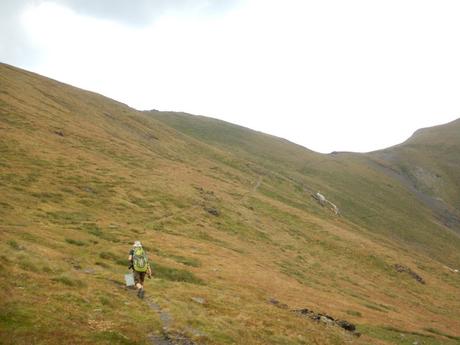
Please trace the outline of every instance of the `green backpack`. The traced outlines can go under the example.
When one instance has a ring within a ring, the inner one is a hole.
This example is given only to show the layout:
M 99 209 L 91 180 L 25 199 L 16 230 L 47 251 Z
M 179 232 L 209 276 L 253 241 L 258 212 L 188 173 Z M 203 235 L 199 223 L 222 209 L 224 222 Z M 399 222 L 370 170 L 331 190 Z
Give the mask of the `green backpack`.
M 134 249 L 133 256 L 133 266 L 135 271 L 142 272 L 146 272 L 148 268 L 148 260 L 146 255 L 142 247 L 137 247 Z

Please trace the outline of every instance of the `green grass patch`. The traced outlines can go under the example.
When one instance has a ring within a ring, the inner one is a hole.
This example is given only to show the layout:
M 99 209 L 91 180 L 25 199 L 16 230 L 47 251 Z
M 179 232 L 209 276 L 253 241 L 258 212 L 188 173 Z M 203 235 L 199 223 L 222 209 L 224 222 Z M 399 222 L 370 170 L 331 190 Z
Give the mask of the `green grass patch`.
M 278 264 L 280 268 L 280 271 L 290 277 L 295 279 L 301 284 L 303 284 L 311 286 L 312 283 L 315 283 L 315 281 L 311 276 L 307 276 L 305 272 L 302 270 L 302 266 L 297 265 L 293 262 L 287 261 L 282 261 L 282 262 Z
M 424 330 L 431 333 L 445 337 L 449 338 L 450 339 L 460 341 L 460 336 L 453 336 L 445 333 L 439 330 L 432 328 L 425 328 Z
M 19 243 L 17 241 L 13 240 L 8 240 L 7 243 L 10 247 L 16 250 L 24 250 L 24 247 L 19 245 Z
M 73 224 L 80 224 L 81 222 L 88 221 L 90 217 L 86 213 L 78 212 L 56 211 L 54 212 L 47 212 L 46 215 L 47 219 L 56 224 L 64 225 Z
M 360 333 L 365 334 L 373 338 L 381 339 L 390 343 L 401 345 L 413 345 L 416 341 L 418 344 L 429 345 L 451 345 L 458 344 L 457 340 L 452 340 L 440 339 L 436 338 L 432 335 L 413 332 L 402 330 L 394 327 L 388 326 L 360 325 L 357 325 L 357 329 Z
M 21 232 L 19 235 L 22 239 L 27 241 L 34 242 L 38 242 L 42 240 L 42 238 L 41 237 L 34 234 L 33 234 L 26 232 Z
M 82 198 L 84 199 L 79 199 L 78 202 L 79 203 L 87 207 L 91 207 L 95 205 L 95 204 L 94 200 L 86 198 Z
M 100 296 L 99 299 L 100 303 L 105 306 L 112 307 L 113 305 L 113 304 L 112 300 L 105 296 Z
M 115 260 L 115 262 L 117 265 L 124 266 L 128 266 L 129 264 L 128 260 L 120 258 L 119 258 Z
M 18 264 L 21 269 L 32 272 L 39 272 L 40 270 L 33 262 L 23 256 L 22 256 L 18 258 Z
M 408 334 L 416 336 L 427 337 L 432 337 L 434 336 L 423 334 L 418 332 L 410 331 L 405 331 L 395 327 L 391 326 L 383 326 L 384 329 L 395 332 Z
M 78 279 L 71 278 L 66 276 L 61 276 L 50 279 L 53 281 L 61 283 L 68 286 L 73 287 L 81 288 L 86 286 L 86 284 L 82 281 Z
M 345 312 L 349 315 L 357 317 L 362 317 L 362 314 L 360 312 L 352 310 L 348 310 Z
M 132 203 L 142 208 L 146 208 L 144 209 L 150 208 L 153 206 L 147 201 L 143 198 L 139 198 L 133 197 L 130 199 L 131 203 Z
M 14 208 L 13 206 L 9 204 L 4 202 L 0 202 L 0 211 L 6 211 L 13 210 Z
M 39 199 L 42 202 L 51 202 L 58 203 L 63 201 L 63 195 L 59 193 L 43 192 L 35 192 L 30 194 L 32 195 L 32 196 Z
M 122 266 L 128 266 L 128 260 L 124 259 L 118 255 L 115 254 L 110 252 L 101 252 L 99 255 L 101 259 L 113 261 L 115 263 Z
M 41 269 L 43 273 L 49 274 L 53 273 L 52 267 L 51 269 L 49 266 L 43 266 L 42 269 Z
M 100 258 L 107 260 L 115 260 L 119 258 L 118 256 L 110 252 L 102 252 L 99 254 Z
M 96 342 L 94 343 L 101 344 L 108 344 L 131 345 L 140 344 L 137 342 L 135 342 L 127 337 L 115 331 L 102 331 L 96 333 L 92 335 L 92 340 Z
M 95 265 L 102 267 L 107 269 L 110 268 L 110 265 L 109 265 L 104 262 L 97 261 L 96 263 L 95 261 Z
M 170 257 L 177 262 L 188 266 L 195 267 L 199 267 L 201 266 L 201 262 L 197 259 L 184 257 L 183 256 L 175 255 L 171 255 Z
M 76 240 L 67 238 L 65 240 L 67 243 L 79 246 L 85 246 L 86 244 L 86 243 L 80 240 Z
M 388 311 L 377 305 L 372 303 L 366 303 L 362 305 L 366 307 L 367 307 L 367 308 L 381 312 L 387 313 Z
M 200 278 L 196 277 L 193 273 L 186 270 L 172 268 L 155 263 L 150 263 L 153 273 L 155 277 L 171 281 L 179 282 L 183 282 L 200 285 L 204 285 L 204 282 Z
M 118 243 L 119 239 L 113 234 L 106 231 L 103 231 L 97 224 L 93 223 L 85 223 L 80 226 L 80 228 L 86 231 L 90 234 L 98 237 L 102 239 L 116 243 Z
M 21 303 L 21 305 L 14 303 L 8 303 L 4 305 L 0 305 L 0 334 L 4 330 L 13 330 L 18 331 L 26 329 L 30 329 L 33 325 L 33 318 L 37 311 L 30 311 L 25 308 Z
M 155 248 L 151 251 L 155 254 L 161 257 L 165 257 L 170 258 L 177 262 L 188 266 L 195 267 L 200 267 L 201 263 L 198 259 L 186 257 L 180 255 L 176 255 L 164 252 L 156 248 Z M 144 247 L 144 248 L 148 253 L 149 249 L 145 246 Z

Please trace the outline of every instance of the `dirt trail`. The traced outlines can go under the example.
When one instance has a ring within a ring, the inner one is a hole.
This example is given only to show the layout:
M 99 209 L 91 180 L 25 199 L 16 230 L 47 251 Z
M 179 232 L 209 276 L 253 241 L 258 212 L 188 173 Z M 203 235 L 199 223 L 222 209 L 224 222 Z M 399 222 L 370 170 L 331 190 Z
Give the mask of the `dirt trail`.
M 154 311 L 159 314 L 160 320 L 162 324 L 162 329 L 163 333 L 162 335 L 158 335 L 151 333 L 148 336 L 148 338 L 153 345 L 174 345 L 174 343 L 168 338 L 167 334 L 171 324 L 172 318 L 170 314 L 162 310 L 160 306 L 151 299 L 147 299 L 146 304 Z
M 184 209 L 175 213 L 174 213 L 160 217 L 161 218 L 153 219 L 152 221 L 156 223 L 162 222 L 169 219 L 180 216 L 193 210 L 199 208 L 203 206 L 201 205 L 195 205 L 188 208 L 184 208 Z
M 172 316 L 161 308 L 160 305 L 150 298 L 145 300 L 146 304 L 155 312 L 159 315 L 162 326 L 162 334 L 157 334 L 151 333 L 147 336 L 152 345 L 198 345 L 184 335 L 176 332 L 171 331 L 171 326 L 173 322 Z
M 184 209 L 175 213 L 172 213 L 152 220 L 153 222 L 158 224 L 159 223 L 182 215 L 192 211 L 199 208 L 203 207 L 203 205 L 199 204 L 200 205 L 195 205 Z M 245 201 L 249 196 L 257 191 L 261 184 L 263 180 L 263 176 L 259 176 L 257 181 L 256 182 L 256 183 L 252 189 L 242 196 L 241 201 Z
M 199 345 L 188 337 L 182 332 L 175 330 L 171 327 L 174 322 L 174 320 L 170 314 L 166 311 L 151 297 L 147 297 L 143 300 L 149 308 L 158 315 L 161 323 L 161 332 L 157 333 L 150 333 L 146 336 L 151 345 Z M 136 298 L 136 289 L 127 287 L 118 281 L 114 280 L 113 281 L 117 286 L 125 291 L 133 297 L 131 298 Z M 199 336 L 205 335 L 192 328 L 191 328 L 186 330 Z
M 253 193 L 257 191 L 257 190 L 260 186 L 262 182 L 263 178 L 264 177 L 260 176 L 259 177 L 256 184 L 253 188 L 252 191 Z
M 241 198 L 240 201 L 242 202 L 246 201 L 247 198 L 251 195 L 257 191 L 261 184 L 263 180 L 263 177 L 261 176 L 259 176 L 257 181 L 253 188 L 252 189 L 244 194 Z

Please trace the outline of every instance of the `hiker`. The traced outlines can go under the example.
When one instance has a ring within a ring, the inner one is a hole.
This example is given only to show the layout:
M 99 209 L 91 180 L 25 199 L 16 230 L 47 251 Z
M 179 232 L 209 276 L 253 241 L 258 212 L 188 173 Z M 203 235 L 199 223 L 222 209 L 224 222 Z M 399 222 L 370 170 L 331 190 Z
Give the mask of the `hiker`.
M 336 215 L 340 215 L 340 211 L 336 205 L 329 201 L 327 201 L 329 205 L 330 205 L 332 209 L 335 214 Z
M 137 290 L 137 296 L 142 299 L 144 296 L 144 281 L 146 273 L 150 280 L 152 273 L 148 259 L 140 241 L 135 241 L 131 250 L 130 250 L 128 259 L 130 262 L 129 268 L 133 270 L 134 279 Z
M 318 191 L 315 195 L 315 197 L 319 202 L 323 207 L 326 203 L 326 198 L 319 192 Z
M 324 206 L 328 205 L 331 210 L 336 214 L 334 215 L 340 215 L 340 211 L 338 207 L 334 204 L 328 200 L 327 200 L 325 196 L 319 192 L 314 193 L 316 194 L 312 194 L 313 198 L 314 198 L 318 201 L 320 205 L 324 207 Z

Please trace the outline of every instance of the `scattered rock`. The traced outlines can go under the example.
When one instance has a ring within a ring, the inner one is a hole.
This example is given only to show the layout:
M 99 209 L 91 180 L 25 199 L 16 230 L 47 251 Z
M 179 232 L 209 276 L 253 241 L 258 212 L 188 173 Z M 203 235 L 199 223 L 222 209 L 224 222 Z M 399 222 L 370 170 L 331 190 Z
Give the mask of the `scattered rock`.
M 85 270 L 84 268 L 82 272 L 88 274 L 95 274 L 96 272 L 94 269 L 90 268 L 86 268 Z
M 443 267 L 454 273 L 458 273 L 460 271 L 458 269 L 454 269 L 450 267 L 446 266 Z
M 55 132 L 54 130 L 54 134 L 58 135 L 59 136 L 64 137 L 64 133 L 60 130 L 56 130 Z
M 91 187 L 87 186 L 83 188 L 84 191 L 88 193 L 94 193 L 94 191 Z
M 324 316 L 320 316 L 320 321 L 326 324 L 330 325 L 334 324 L 334 320 L 328 317 Z
M 198 297 L 192 297 L 191 300 L 197 303 L 202 305 L 206 304 L 206 300 L 204 298 Z
M 219 216 L 220 215 L 220 211 L 217 208 L 213 207 L 205 207 L 205 210 L 209 213 L 215 216 Z
M 348 331 L 353 332 L 357 329 L 356 328 L 355 325 L 345 320 L 337 320 L 336 322 L 339 326 Z
M 425 283 L 424 279 L 411 269 L 409 267 L 398 264 L 395 264 L 394 267 L 397 272 L 403 272 L 407 273 L 412 276 L 415 280 L 422 284 L 426 284 L 426 281 Z

